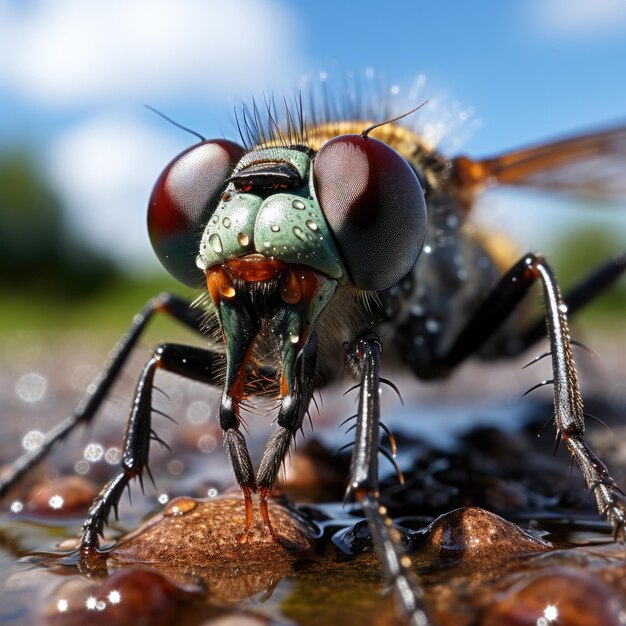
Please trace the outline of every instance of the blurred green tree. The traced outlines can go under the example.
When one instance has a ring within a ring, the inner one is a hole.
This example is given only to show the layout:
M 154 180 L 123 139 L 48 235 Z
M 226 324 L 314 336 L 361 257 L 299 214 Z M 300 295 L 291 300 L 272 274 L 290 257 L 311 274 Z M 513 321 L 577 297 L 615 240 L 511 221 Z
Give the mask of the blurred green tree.
M 4 292 L 24 293 L 52 298 L 78 298 L 90 295 L 106 287 L 119 274 L 112 263 L 91 251 L 70 235 L 63 218 L 61 203 L 47 183 L 32 158 L 24 151 L 0 155 L 0 289 Z

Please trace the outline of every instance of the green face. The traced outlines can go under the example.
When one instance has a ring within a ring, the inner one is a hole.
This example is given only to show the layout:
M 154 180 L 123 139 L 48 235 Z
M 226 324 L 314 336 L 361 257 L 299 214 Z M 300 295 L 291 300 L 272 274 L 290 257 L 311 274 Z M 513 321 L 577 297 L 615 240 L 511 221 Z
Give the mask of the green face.
M 348 276 L 319 204 L 313 182 L 312 159 L 306 152 L 282 148 L 268 148 L 248 152 L 236 166 L 232 177 L 237 181 L 229 183 L 205 229 L 196 261 L 198 268 L 205 270 L 220 263 L 255 253 L 279 259 L 289 264 L 304 265 L 342 283 L 347 282 Z M 245 179 L 247 171 L 256 182 L 260 170 L 268 172 L 278 164 L 288 170 L 292 181 L 298 175 L 301 184 L 290 189 L 280 190 L 280 180 L 270 194 L 257 191 L 254 187 L 246 191 Z

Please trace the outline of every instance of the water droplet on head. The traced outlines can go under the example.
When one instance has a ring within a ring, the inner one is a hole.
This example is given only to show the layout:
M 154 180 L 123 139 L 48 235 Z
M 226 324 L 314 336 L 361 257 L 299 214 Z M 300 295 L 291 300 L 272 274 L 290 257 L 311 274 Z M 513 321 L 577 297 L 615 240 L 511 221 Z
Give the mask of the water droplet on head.
M 307 227 L 313 231 L 317 231 L 319 227 L 318 227 L 317 223 L 311 220 L 307 220 L 306 223 Z
M 295 236 L 299 239 L 306 242 L 306 238 L 303 232 L 300 228 L 296 226 L 296 227 L 293 228 L 293 232 Z
M 222 221 L 223 226 L 226 228 L 230 228 L 231 224 L 231 220 L 227 217 L 224 217 Z
M 280 227 L 277 225 L 272 225 L 271 227 L 271 231 L 274 232 L 278 232 L 280 231 Z
M 170 502 L 163 512 L 163 515 L 167 517 L 174 516 L 181 516 L 193 510 L 197 507 L 197 501 L 191 498 L 181 497 Z
M 292 202 L 292 207 L 295 209 L 300 210 L 304 210 L 305 208 L 305 204 L 301 200 L 297 199 Z
M 250 242 L 249 236 L 245 233 L 241 232 L 238 235 L 238 241 L 241 246 L 248 246 Z
M 223 249 L 222 244 L 220 237 L 216 234 L 212 234 L 209 238 L 209 243 L 215 252 L 219 254 L 222 253 Z

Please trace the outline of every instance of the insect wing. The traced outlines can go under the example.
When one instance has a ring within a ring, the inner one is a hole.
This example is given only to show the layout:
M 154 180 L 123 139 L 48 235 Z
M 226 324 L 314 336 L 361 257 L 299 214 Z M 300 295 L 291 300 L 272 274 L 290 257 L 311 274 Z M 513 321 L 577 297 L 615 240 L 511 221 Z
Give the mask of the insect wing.
M 502 155 L 481 160 L 473 160 L 463 155 L 453 160 L 453 169 L 458 187 L 463 195 L 474 194 L 496 184 L 532 187 L 581 195 L 595 198 L 626 197 L 626 125 L 609 130 L 587 134 L 506 153 Z

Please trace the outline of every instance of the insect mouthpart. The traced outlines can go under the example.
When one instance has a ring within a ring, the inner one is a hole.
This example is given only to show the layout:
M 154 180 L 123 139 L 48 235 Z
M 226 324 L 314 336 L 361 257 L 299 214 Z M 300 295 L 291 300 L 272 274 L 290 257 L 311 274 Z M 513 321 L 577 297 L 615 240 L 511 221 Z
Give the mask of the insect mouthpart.
M 308 338 L 316 318 L 329 302 L 336 288 L 337 282 L 306 266 L 287 263 L 275 257 L 269 257 L 259 254 L 252 254 L 215 265 L 206 270 L 208 291 L 220 321 L 227 357 L 227 374 L 224 391 L 232 399 L 240 401 L 255 391 L 246 379 L 250 371 L 256 371 L 254 360 L 263 364 L 271 358 L 280 360 L 280 396 L 285 397 L 293 391 L 293 374 L 295 362 Z M 273 344 L 275 350 L 260 347 Z

